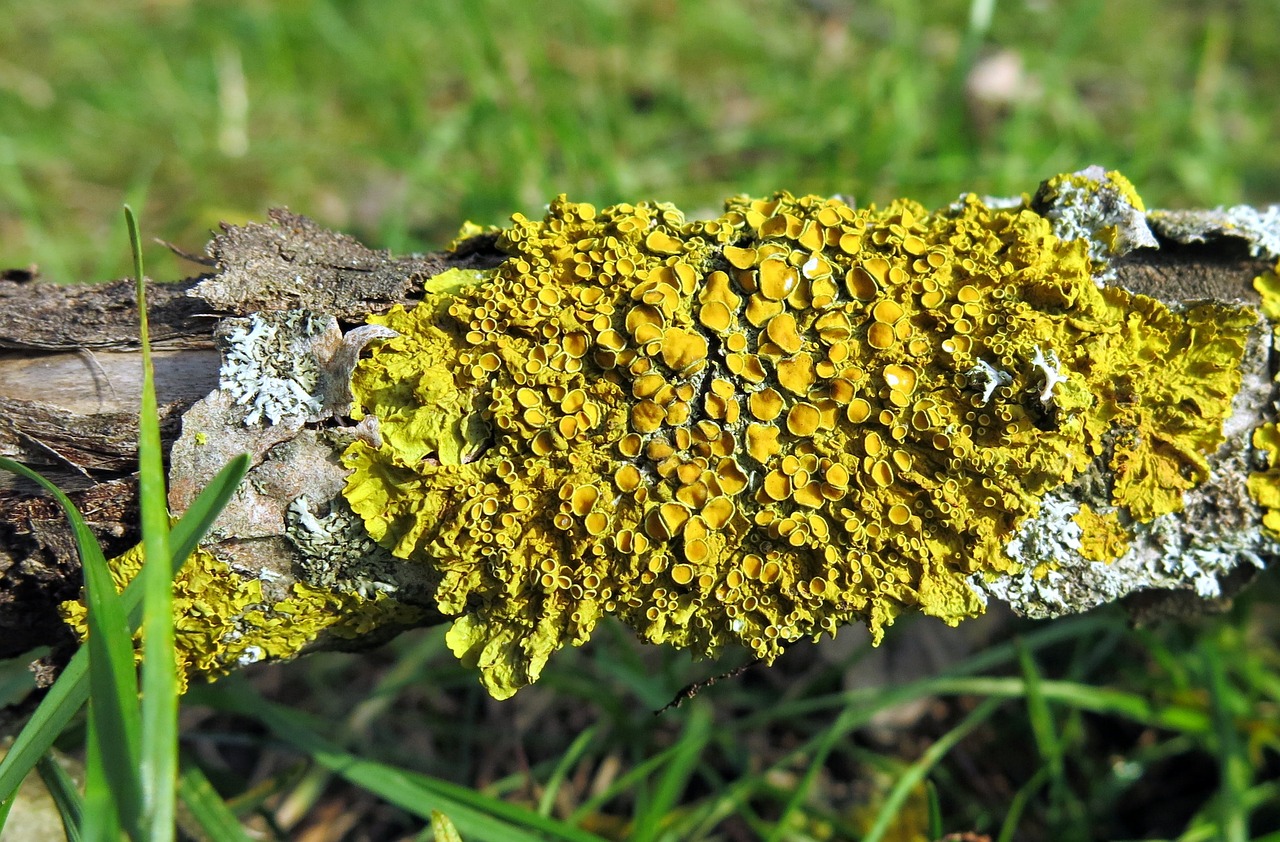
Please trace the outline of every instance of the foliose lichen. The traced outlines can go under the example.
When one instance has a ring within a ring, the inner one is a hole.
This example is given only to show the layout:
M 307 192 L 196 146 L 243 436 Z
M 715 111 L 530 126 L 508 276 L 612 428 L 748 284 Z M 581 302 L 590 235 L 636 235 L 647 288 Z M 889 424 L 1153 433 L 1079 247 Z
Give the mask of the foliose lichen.
M 376 417 L 381 443 L 358 439 L 343 454 L 351 473 L 344 494 L 372 537 L 396 557 L 438 573 L 437 606 L 455 619 L 448 644 L 499 698 L 535 680 L 553 650 L 586 641 L 601 616 L 615 615 L 649 641 L 685 647 L 707 657 L 735 643 L 770 661 L 793 641 L 864 621 L 877 639 L 902 611 L 919 610 L 953 624 L 983 610 L 982 582 L 1015 575 L 1048 578 L 1053 566 L 1011 557 L 1007 546 L 1047 512 L 1064 540 L 1096 555 L 1122 551 L 1124 540 L 1108 531 L 1177 512 L 1184 492 L 1203 481 L 1240 379 L 1239 364 L 1255 316 L 1249 309 L 1203 304 L 1174 313 L 1158 301 L 1095 282 L 1110 256 L 1130 246 L 1140 201 L 1118 174 L 1107 174 L 1103 211 L 1062 212 L 1079 198 L 1081 175 L 1052 180 L 1033 201 L 995 209 L 972 195 L 933 214 L 909 200 L 866 210 L 814 196 L 731 199 L 718 219 L 689 222 L 671 205 L 643 203 L 603 209 L 558 198 L 541 221 L 517 215 L 497 240 L 508 257 L 497 269 L 443 279 L 414 307 L 370 318 L 400 335 L 375 345 L 353 374 L 354 414 Z M 1111 476 L 1103 528 L 1082 511 L 1054 512 L 1044 499 L 1093 464 Z
M 305 494 L 295 499 L 286 510 L 286 536 L 301 555 L 298 565 L 302 580 L 313 586 L 357 592 L 367 598 L 373 598 L 379 592 L 391 595 L 399 589 L 399 576 L 404 566 L 370 538 L 359 518 L 355 516 L 344 498 L 338 497 L 328 503 L 328 513 L 319 516 L 313 512 L 313 504 Z
M 334 316 L 302 308 L 254 313 L 246 317 L 223 319 L 216 333 L 224 356 L 220 370 L 220 390 L 230 396 L 236 405 L 247 407 L 242 420 L 246 428 L 265 425 L 296 427 L 334 415 L 346 415 L 350 409 L 349 379 L 362 347 L 371 339 L 391 336 L 383 327 L 364 326 L 343 334 Z
M 1266 468 L 1250 474 L 1247 483 L 1250 496 L 1264 511 L 1263 526 L 1273 538 L 1280 538 L 1280 428 L 1274 423 L 1268 423 L 1256 428 L 1252 438 L 1252 445 L 1265 456 Z
M 222 336 L 224 363 L 221 368 L 220 388 L 230 394 L 237 404 L 249 407 L 244 419 L 246 427 L 264 423 L 279 424 L 284 417 L 297 416 L 310 419 L 321 411 L 322 405 L 319 395 L 320 368 L 312 351 L 314 339 L 330 328 L 331 317 L 327 319 L 305 311 L 258 312 L 247 317 L 224 320 Z
M 1250 496 L 1264 511 L 1262 524 L 1270 538 L 1280 540 L 1280 428 L 1273 422 L 1256 427 L 1252 436 L 1252 444 L 1261 457 L 1263 468 L 1250 474 L 1247 481 L 1247 486 Z M 1273 323 L 1280 321 L 1280 262 L 1273 268 L 1254 278 L 1253 286 L 1260 296 L 1262 313 Z M 1273 351 L 1280 350 L 1280 337 L 1272 326 L 1271 345 Z

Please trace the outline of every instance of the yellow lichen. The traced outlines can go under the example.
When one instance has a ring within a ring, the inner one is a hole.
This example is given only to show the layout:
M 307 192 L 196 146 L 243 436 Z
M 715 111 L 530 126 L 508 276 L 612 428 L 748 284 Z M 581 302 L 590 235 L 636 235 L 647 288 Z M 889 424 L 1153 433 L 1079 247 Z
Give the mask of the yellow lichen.
M 1062 240 L 1030 206 L 995 210 L 973 196 L 935 214 L 904 200 L 880 210 L 853 208 L 838 200 L 780 194 L 765 200 L 734 199 L 718 219 L 691 223 L 668 204 L 619 205 L 602 211 L 558 198 L 542 221 L 516 216 L 497 241 L 509 257 L 482 282 L 428 295 L 420 306 L 370 318 L 402 334 L 375 347 L 353 376 L 360 409 L 380 420 L 381 448 L 359 440 L 346 451 L 347 497 L 375 539 L 398 557 L 434 568 L 440 611 L 457 616 L 448 643 L 500 698 L 535 680 L 554 649 L 586 640 L 601 617 L 614 614 L 650 641 L 683 646 L 706 656 L 737 642 L 769 661 L 791 642 L 861 619 L 876 636 L 904 610 L 917 609 L 953 624 L 982 610 L 969 578 L 1015 568 L 1003 547 L 1044 496 L 1099 459 L 1115 477 L 1113 504 L 1137 521 L 1178 509 L 1183 491 L 1203 479 L 1239 376 L 1249 310 L 1204 305 L 1176 315 L 1155 300 L 1095 283 L 1088 239 Z
M 1267 423 L 1254 430 L 1252 441 L 1253 446 L 1266 454 L 1267 470 L 1251 473 L 1247 480 L 1247 488 L 1252 499 L 1264 509 L 1263 526 L 1272 538 L 1280 538 L 1280 428 L 1274 423 Z
M 410 625 L 423 614 L 380 593 L 369 599 L 357 593 L 335 592 L 296 582 L 287 597 L 273 602 L 264 597 L 261 580 L 243 578 L 206 550 L 198 547 L 174 578 L 175 646 L 181 690 L 185 691 L 191 676 L 201 676 L 213 680 L 245 664 L 268 659 L 285 659 L 296 655 L 323 632 L 352 639 L 388 622 Z M 144 556 L 140 545 L 109 561 L 114 584 L 119 592 L 140 572 Z M 81 599 L 61 604 L 60 614 L 82 640 L 88 633 L 86 604 Z
M 1079 554 L 1084 558 L 1093 561 L 1107 562 L 1120 558 L 1128 551 L 1131 539 L 1130 531 L 1120 522 L 1117 511 L 1113 510 L 1101 514 L 1085 503 L 1072 519 L 1081 530 Z
M 1253 284 L 1254 288 L 1261 296 L 1262 309 L 1263 315 L 1272 320 L 1280 320 L 1280 261 L 1275 267 L 1254 278 Z

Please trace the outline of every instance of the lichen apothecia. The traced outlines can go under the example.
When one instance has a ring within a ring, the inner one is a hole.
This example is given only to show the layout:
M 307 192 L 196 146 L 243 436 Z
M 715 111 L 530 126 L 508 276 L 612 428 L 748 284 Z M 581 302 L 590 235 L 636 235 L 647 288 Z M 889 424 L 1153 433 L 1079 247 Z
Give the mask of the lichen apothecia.
M 613 614 L 648 640 L 710 656 L 735 643 L 770 661 L 791 642 L 864 621 L 877 641 L 896 616 L 913 608 L 953 624 L 984 609 L 972 578 L 1005 574 L 1019 566 L 1005 548 L 1050 493 L 1100 461 L 1110 479 L 1109 512 L 1078 517 L 1079 542 L 1094 557 L 1125 550 L 1125 525 L 1179 510 L 1183 492 L 1204 480 L 1238 384 L 1245 341 L 1258 316 L 1250 309 L 1200 303 L 1176 312 L 1154 299 L 1102 284 L 1110 257 L 1128 246 L 1126 217 L 1143 209 L 1127 180 L 1108 172 L 1103 183 L 1078 174 L 1049 181 L 1035 199 L 996 208 L 971 195 L 935 213 L 904 199 L 877 210 L 812 196 L 730 200 L 719 218 L 692 222 L 667 203 L 622 204 L 601 210 L 559 197 L 539 221 L 517 215 L 497 238 L 506 259 L 493 271 L 452 272 L 432 280 L 422 303 L 369 318 L 400 335 L 375 344 L 353 374 L 354 415 L 375 417 L 381 441 L 356 440 L 342 456 L 351 473 L 343 493 L 374 539 L 406 564 L 429 565 L 440 578 L 435 602 L 454 621 L 447 642 L 499 698 L 537 679 L 552 651 L 586 641 L 601 618 Z M 1103 195 L 1104 208 L 1072 208 Z

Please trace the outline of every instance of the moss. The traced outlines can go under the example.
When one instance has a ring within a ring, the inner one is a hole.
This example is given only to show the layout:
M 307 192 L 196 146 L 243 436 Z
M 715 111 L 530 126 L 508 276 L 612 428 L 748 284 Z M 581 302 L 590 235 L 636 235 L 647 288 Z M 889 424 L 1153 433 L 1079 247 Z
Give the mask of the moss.
M 536 679 L 551 651 L 586 640 L 601 617 L 615 614 L 648 640 L 710 654 L 739 643 L 770 661 L 790 642 L 865 621 L 877 640 L 902 611 L 919 610 L 954 624 L 984 607 L 968 580 L 1017 569 L 1004 547 L 1046 494 L 1101 458 L 1115 475 L 1113 504 L 1138 521 L 1178 509 L 1182 491 L 1201 481 L 1236 387 L 1250 311 L 1205 305 L 1177 315 L 1153 299 L 1096 284 L 1094 240 L 1059 238 L 1052 221 L 1026 205 L 996 210 L 972 195 L 937 213 L 903 200 L 882 209 L 855 209 L 838 200 L 780 194 L 764 200 L 733 199 L 719 218 L 691 223 L 669 204 L 620 205 L 600 211 L 559 197 L 541 221 L 516 216 L 497 242 L 510 257 L 482 280 L 427 294 L 424 304 L 370 319 L 401 334 L 377 346 L 353 375 L 358 410 L 377 417 L 384 442 L 349 446 L 346 496 L 374 538 L 396 556 L 438 571 L 440 611 L 457 616 L 448 643 L 499 698 Z
M 292 658 L 323 633 L 352 639 L 386 623 L 409 624 L 421 617 L 421 612 L 378 593 L 370 599 L 356 592 L 340 592 L 296 582 L 280 600 L 265 597 L 261 580 L 244 578 L 205 549 L 198 548 L 174 578 L 175 639 L 180 681 L 184 692 L 191 677 L 202 676 L 211 680 L 258 660 Z M 141 570 L 143 557 L 140 545 L 109 562 L 117 590 L 122 590 Z M 83 600 L 63 602 L 61 609 L 63 618 L 82 640 L 87 634 L 87 610 Z

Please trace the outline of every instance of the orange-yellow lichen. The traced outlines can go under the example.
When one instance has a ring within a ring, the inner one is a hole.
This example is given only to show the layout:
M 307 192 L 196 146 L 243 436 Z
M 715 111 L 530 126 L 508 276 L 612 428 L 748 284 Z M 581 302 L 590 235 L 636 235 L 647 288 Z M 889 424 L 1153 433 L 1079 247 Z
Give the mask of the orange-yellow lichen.
M 1128 551 L 1132 537 L 1128 529 L 1120 521 L 1116 509 L 1101 514 L 1085 503 L 1071 519 L 1081 529 L 1079 554 L 1084 558 L 1093 561 L 1106 562 L 1120 558 Z
M 175 645 L 180 686 L 183 692 L 194 675 L 213 680 L 251 662 L 292 658 L 323 633 L 354 639 L 386 623 L 409 625 L 421 618 L 423 611 L 402 604 L 380 592 L 370 599 L 354 592 L 333 591 L 297 582 L 283 599 L 265 599 L 261 580 L 243 578 L 205 549 L 198 547 L 174 578 Z M 140 545 L 109 561 L 113 581 L 120 592 L 140 572 L 144 556 Z M 59 606 L 62 617 L 82 640 L 88 633 L 86 603 L 75 599 Z
M 1254 278 L 1253 287 L 1260 293 L 1263 315 L 1274 321 L 1280 320 L 1280 261 L 1275 267 Z
M 509 257 L 484 281 L 372 319 L 402 334 L 375 347 L 352 380 L 359 409 L 380 419 L 381 448 L 359 440 L 346 451 L 347 497 L 373 537 L 398 557 L 433 567 L 440 577 L 437 605 L 456 619 L 448 643 L 500 698 L 535 680 L 552 650 L 585 641 L 602 615 L 615 614 L 646 638 L 710 654 L 735 641 L 772 660 L 789 642 L 862 619 L 877 637 L 900 612 L 914 608 L 953 623 L 982 610 L 969 578 L 1014 567 L 1003 548 L 1045 494 L 1100 459 L 1115 476 L 1113 503 L 1137 521 L 1178 509 L 1182 491 L 1202 479 L 1236 388 L 1250 311 L 1204 305 L 1176 315 L 1154 299 L 1095 284 L 1088 241 L 1058 239 L 1048 220 L 1026 206 L 995 210 L 972 196 L 935 214 L 907 201 L 860 211 L 837 200 L 779 194 L 767 200 L 734 199 L 719 219 L 692 223 L 667 204 L 620 205 L 601 211 L 557 198 L 542 221 L 516 216 L 497 242 Z
M 1267 470 L 1251 473 L 1247 480 L 1247 488 L 1252 499 L 1264 510 L 1263 527 L 1272 538 L 1280 538 L 1280 426 L 1274 423 L 1267 423 L 1255 429 L 1252 438 L 1252 445 L 1266 455 Z

